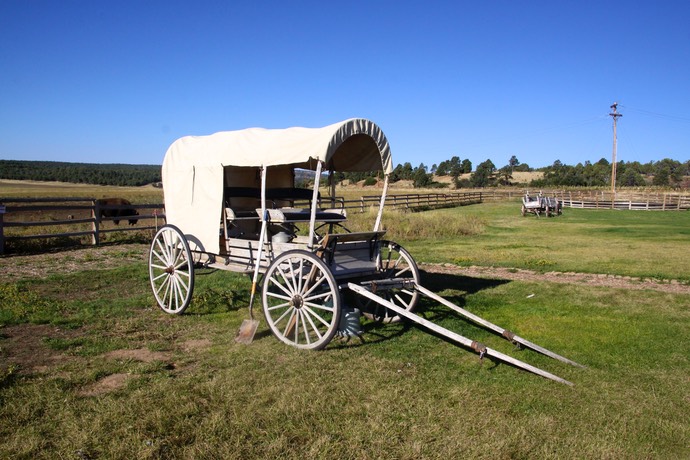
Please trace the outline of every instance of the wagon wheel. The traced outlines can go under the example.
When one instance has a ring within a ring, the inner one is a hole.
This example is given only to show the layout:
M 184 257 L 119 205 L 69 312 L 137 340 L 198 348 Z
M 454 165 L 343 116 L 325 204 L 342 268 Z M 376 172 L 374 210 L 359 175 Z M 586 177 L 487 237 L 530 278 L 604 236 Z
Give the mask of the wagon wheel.
M 420 284 L 420 274 L 416 263 L 408 251 L 395 242 L 383 240 L 376 261 L 378 273 L 377 278 L 382 280 L 389 279 L 399 279 Z M 377 295 L 408 311 L 413 311 L 420 295 L 415 289 L 405 287 L 379 291 Z M 364 299 L 357 295 L 359 305 L 365 317 L 385 323 L 396 322 L 400 320 L 400 316 L 373 301 Z
M 322 349 L 330 342 L 337 330 L 341 312 L 339 291 L 335 278 L 324 262 L 312 253 L 301 250 L 285 251 L 274 259 L 266 271 L 263 283 L 263 308 L 268 325 L 277 338 L 290 345 L 304 349 Z
M 182 314 L 191 301 L 194 285 L 194 270 L 191 251 L 185 237 L 179 229 L 172 225 L 165 225 L 155 234 L 149 253 L 149 274 L 151 286 L 158 305 L 165 313 L 176 314 Z
M 521 208 L 521 214 L 523 218 L 526 215 L 527 211 L 525 206 L 523 205 Z

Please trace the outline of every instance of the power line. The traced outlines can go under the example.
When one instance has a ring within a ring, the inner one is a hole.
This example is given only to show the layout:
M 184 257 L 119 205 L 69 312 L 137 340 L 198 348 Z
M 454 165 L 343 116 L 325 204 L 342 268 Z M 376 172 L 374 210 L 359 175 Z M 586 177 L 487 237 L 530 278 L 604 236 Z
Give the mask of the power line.
M 626 110 L 635 112 L 647 115 L 656 118 L 668 120 L 672 121 L 685 122 L 690 123 L 690 118 L 673 115 L 663 114 L 646 110 L 633 108 L 623 105 L 619 105 L 621 108 L 625 108 Z

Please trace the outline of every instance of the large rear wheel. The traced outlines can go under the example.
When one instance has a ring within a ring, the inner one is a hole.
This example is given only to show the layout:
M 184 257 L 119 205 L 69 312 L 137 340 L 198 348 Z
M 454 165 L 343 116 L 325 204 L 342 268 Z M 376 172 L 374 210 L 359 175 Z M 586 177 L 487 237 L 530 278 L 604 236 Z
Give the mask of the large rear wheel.
M 381 247 L 376 259 L 377 271 L 377 279 L 384 280 L 390 280 L 394 279 L 409 284 L 420 284 L 420 274 L 416 263 L 408 251 L 395 242 L 385 240 L 381 242 Z M 408 286 L 378 290 L 377 295 L 410 312 L 414 310 L 420 294 L 413 288 Z M 385 323 L 396 322 L 400 320 L 400 316 L 392 312 L 376 302 L 358 296 L 360 307 L 365 317 Z
M 153 293 L 159 307 L 168 314 L 182 314 L 190 303 L 194 287 L 194 270 L 191 251 L 185 237 L 179 229 L 172 225 L 164 225 L 156 234 L 152 242 L 149 253 L 149 276 Z

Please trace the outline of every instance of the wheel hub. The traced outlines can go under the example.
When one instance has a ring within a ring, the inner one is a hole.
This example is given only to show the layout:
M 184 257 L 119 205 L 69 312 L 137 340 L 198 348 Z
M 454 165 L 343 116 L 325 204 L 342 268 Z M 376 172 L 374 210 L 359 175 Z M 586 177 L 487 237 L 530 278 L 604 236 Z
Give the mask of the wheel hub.
M 293 308 L 297 309 L 301 309 L 304 304 L 304 302 L 303 298 L 299 295 L 295 295 L 290 302 L 290 304 Z
M 169 266 L 165 269 L 165 273 L 169 274 L 170 275 L 174 274 L 175 270 L 174 266 Z

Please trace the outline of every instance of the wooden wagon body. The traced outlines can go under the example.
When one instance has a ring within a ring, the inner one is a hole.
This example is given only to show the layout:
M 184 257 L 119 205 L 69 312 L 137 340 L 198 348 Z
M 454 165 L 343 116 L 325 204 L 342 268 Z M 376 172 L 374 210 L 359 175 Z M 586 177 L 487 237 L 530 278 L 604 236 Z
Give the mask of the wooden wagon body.
M 540 191 L 539 196 L 530 196 L 528 192 L 523 196 L 522 201 L 521 214 L 523 217 L 529 213 L 533 213 L 538 217 L 543 214 L 549 217 L 562 214 L 562 204 L 556 197 L 544 197 Z

